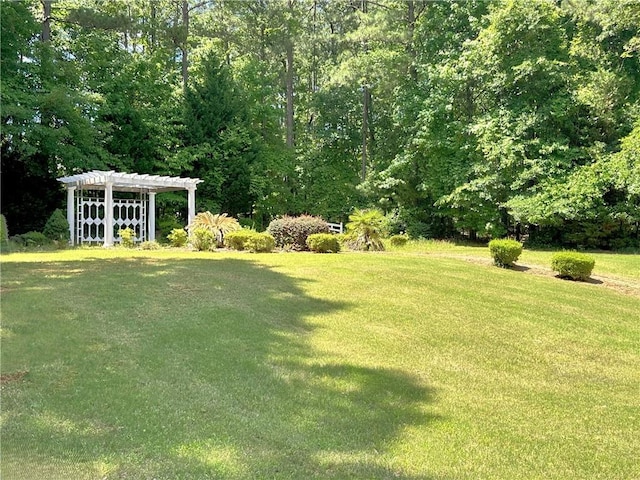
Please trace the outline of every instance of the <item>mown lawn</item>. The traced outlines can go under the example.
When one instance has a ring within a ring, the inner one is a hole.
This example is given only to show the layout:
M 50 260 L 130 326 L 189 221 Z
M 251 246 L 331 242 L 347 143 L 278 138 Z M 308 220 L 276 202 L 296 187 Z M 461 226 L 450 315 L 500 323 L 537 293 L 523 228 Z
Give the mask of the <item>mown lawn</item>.
M 409 249 L 379 254 L 342 253 L 337 255 L 156 252 L 93 249 L 36 254 L 13 254 L 0 257 L 2 264 L 2 479 L 263 479 L 389 479 L 640 479 L 640 296 L 596 283 L 575 283 L 529 272 L 505 270 L 464 258 L 474 253 L 441 246 L 432 250 Z M 595 265 L 613 265 L 610 272 L 634 285 L 639 256 L 598 257 Z

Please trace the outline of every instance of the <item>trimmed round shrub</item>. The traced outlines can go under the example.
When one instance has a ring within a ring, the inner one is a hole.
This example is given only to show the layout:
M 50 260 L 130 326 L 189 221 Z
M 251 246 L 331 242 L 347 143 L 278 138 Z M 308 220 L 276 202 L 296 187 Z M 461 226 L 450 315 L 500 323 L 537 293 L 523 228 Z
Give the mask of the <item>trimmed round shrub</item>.
M 184 247 L 187 243 L 188 239 L 188 235 L 184 228 L 173 228 L 167 236 L 171 246 L 179 248 Z
M 246 249 L 252 252 L 271 252 L 275 247 L 275 241 L 272 235 L 266 232 L 255 232 L 248 237 L 245 243 L 245 249 Z
M 224 241 L 224 245 L 228 248 L 235 250 L 241 251 L 246 249 L 246 244 L 247 240 L 257 234 L 258 232 L 248 229 L 244 229 L 230 232 L 225 236 Z
M 406 235 L 394 235 L 389 238 L 389 242 L 391 246 L 397 247 L 401 247 L 407 244 L 409 237 Z
M 216 240 L 214 235 L 210 230 L 206 228 L 199 227 L 192 229 L 190 236 L 190 242 L 194 249 L 201 251 L 208 251 L 213 249 L 216 244 Z
M 566 251 L 553 254 L 551 262 L 552 271 L 558 272 L 560 277 L 574 280 L 583 281 L 588 280 L 595 265 L 595 259 L 591 256 L 583 253 Z
M 306 215 L 295 217 L 285 216 L 272 220 L 266 231 L 274 238 L 277 247 L 295 250 L 308 250 L 306 242 L 309 235 L 320 233 L 329 233 L 329 228 L 326 222 L 322 218 Z
M 330 234 L 321 233 L 319 234 L 313 234 L 308 236 L 306 242 L 308 247 L 312 252 L 319 253 L 338 253 L 340 250 L 340 244 L 338 239 L 336 235 Z
M 67 220 L 66 215 L 61 209 L 56 209 L 48 219 L 45 225 L 42 233 L 48 238 L 53 241 L 60 242 L 68 242 L 70 238 L 69 224 Z
M 495 265 L 505 268 L 511 267 L 518 258 L 522 252 L 523 246 L 520 242 L 509 239 L 496 239 L 489 242 L 489 249 Z

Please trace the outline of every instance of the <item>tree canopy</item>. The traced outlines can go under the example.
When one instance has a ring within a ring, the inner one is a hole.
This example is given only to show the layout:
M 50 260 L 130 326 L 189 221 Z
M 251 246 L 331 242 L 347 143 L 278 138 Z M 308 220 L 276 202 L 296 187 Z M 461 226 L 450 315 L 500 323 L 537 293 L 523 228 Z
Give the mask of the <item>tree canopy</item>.
M 117 0 L 1 0 L 1 99 L 2 208 L 12 234 L 41 229 L 53 211 L 63 206 L 64 195 L 54 178 L 96 168 L 142 173 L 201 177 L 198 210 L 249 217 L 262 226 L 277 215 L 307 213 L 343 222 L 355 208 L 379 207 L 390 217 L 392 230 L 428 237 L 460 235 L 485 238 L 528 234 L 531 241 L 589 247 L 622 248 L 640 245 L 640 3 L 633 0 L 465 0 L 441 2 L 418 0 L 305 0 L 239 1 L 163 0 L 128 2 Z M 162 215 L 179 219 L 186 199 L 166 194 L 157 200 Z

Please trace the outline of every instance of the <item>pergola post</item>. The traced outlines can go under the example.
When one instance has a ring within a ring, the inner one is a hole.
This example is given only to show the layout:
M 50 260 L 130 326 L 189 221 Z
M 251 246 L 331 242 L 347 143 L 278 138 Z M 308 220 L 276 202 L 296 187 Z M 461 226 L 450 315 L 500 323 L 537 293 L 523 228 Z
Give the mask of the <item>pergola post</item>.
M 149 191 L 148 196 L 149 200 L 148 223 L 148 237 L 149 241 L 155 241 L 155 209 L 156 211 L 155 202 L 155 198 L 156 192 Z
M 113 182 L 106 182 L 105 187 L 105 205 L 104 228 L 104 247 L 109 247 L 113 246 Z
M 69 226 L 70 237 L 69 242 L 71 246 L 75 245 L 75 196 L 76 186 L 69 186 L 67 189 L 67 219 Z
M 195 193 L 196 189 L 195 186 L 192 186 L 188 188 L 188 225 L 190 225 L 194 219 L 196 214 L 195 213 Z

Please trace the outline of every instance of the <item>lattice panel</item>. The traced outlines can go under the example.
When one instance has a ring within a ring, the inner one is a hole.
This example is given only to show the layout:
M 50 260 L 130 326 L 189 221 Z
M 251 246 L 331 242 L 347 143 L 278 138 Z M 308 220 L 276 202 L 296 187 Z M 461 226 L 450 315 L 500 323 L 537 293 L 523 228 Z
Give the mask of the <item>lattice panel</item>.
M 114 241 L 120 241 L 118 233 L 120 229 L 131 228 L 135 233 L 135 241 L 140 242 L 146 240 L 146 201 L 135 199 L 114 199 Z
M 105 210 L 104 199 L 84 197 L 79 199 L 77 209 L 77 243 L 91 243 L 104 242 L 104 222 Z
M 77 220 L 76 233 L 76 243 L 103 243 L 105 236 L 105 198 L 79 197 L 77 202 L 76 215 Z M 146 195 L 142 195 L 143 199 L 113 199 L 113 238 L 115 242 L 120 242 L 119 230 L 129 228 L 135 231 L 135 241 L 140 242 L 146 240 L 147 236 L 146 230 L 147 214 Z

